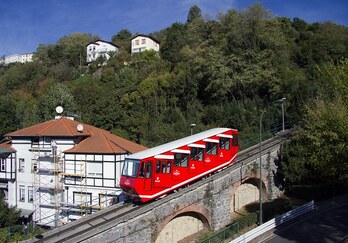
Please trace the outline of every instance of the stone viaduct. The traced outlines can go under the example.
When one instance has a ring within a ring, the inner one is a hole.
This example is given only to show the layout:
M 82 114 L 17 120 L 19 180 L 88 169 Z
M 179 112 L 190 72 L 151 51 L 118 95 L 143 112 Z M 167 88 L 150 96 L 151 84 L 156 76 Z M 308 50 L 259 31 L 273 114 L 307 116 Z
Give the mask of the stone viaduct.
M 187 187 L 179 191 L 152 204 L 154 205 L 152 209 L 134 217 L 130 217 L 127 221 L 110 227 L 106 230 L 94 230 L 101 233 L 97 233 L 84 242 L 176 242 L 181 240 L 204 229 L 211 230 L 217 230 L 222 228 L 231 223 L 231 213 L 250 202 L 259 201 L 259 195 L 260 176 L 259 169 L 259 154 L 255 153 L 257 150 L 257 144 L 256 147 L 242 151 L 248 159 L 237 159 L 235 165 L 219 173 L 206 178 L 195 184 Z M 274 174 L 277 169 L 277 163 L 281 146 L 281 142 L 279 144 L 267 149 L 263 150 L 262 159 L 262 182 L 264 199 L 273 199 L 282 193 L 274 184 Z M 248 151 L 254 151 L 252 155 Z

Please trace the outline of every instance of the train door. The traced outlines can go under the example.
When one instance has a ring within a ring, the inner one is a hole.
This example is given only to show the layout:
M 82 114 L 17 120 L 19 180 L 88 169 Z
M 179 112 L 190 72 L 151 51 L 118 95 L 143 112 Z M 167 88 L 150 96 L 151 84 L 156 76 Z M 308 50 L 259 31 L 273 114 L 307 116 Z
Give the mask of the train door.
M 206 150 L 204 159 L 204 163 L 205 167 L 214 167 L 215 165 L 216 159 L 218 152 L 218 142 L 220 141 L 213 139 L 208 140 L 210 141 L 206 141 Z
M 176 181 L 182 181 L 186 179 L 187 179 L 188 169 L 189 154 L 184 153 L 175 153 L 174 156 L 174 163 L 172 171 L 172 179 Z M 187 152 L 189 153 L 189 151 Z
M 234 155 L 238 152 L 239 146 L 239 144 L 238 133 L 234 133 L 233 135 L 232 142 L 232 155 Z
M 152 163 L 148 161 L 148 162 L 143 163 L 145 164 L 144 173 L 145 177 L 144 175 L 144 190 L 151 190 L 152 188 Z
M 218 160 L 221 162 L 226 162 L 230 160 L 231 158 L 231 140 L 232 136 L 227 135 L 223 137 L 220 137 L 219 140 L 219 147 Z
M 154 186 L 157 187 L 169 187 L 171 183 L 171 175 L 172 165 L 172 161 L 168 160 L 156 160 L 156 167 L 154 179 Z

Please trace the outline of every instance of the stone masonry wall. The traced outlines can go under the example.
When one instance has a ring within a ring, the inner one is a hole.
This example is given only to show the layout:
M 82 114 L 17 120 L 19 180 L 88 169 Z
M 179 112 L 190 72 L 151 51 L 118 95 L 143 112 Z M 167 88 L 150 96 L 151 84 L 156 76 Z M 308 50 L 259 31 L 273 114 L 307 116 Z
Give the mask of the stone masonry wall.
M 230 223 L 230 207 L 233 203 L 234 198 L 233 195 L 236 190 L 246 179 L 255 178 L 259 181 L 258 166 L 259 160 L 255 158 L 248 163 L 244 162 L 243 168 L 238 168 L 233 171 L 230 171 L 222 176 L 210 181 L 212 179 L 202 179 L 210 182 L 195 188 L 192 185 L 184 189 L 185 193 L 183 195 L 175 197 L 169 201 L 161 205 L 156 206 L 152 210 L 134 218 L 131 218 L 126 222 L 116 225 L 105 231 L 102 231 L 84 242 L 155 242 L 158 235 L 168 222 L 177 216 L 189 213 L 200 219 L 203 223 L 204 227 L 213 230 L 218 230 Z M 278 157 L 278 151 L 270 151 L 263 155 L 263 169 L 262 180 L 266 189 L 265 194 L 269 192 L 268 196 L 273 198 L 281 193 L 277 188 L 274 188 L 274 183 L 273 174 L 277 167 L 275 163 Z

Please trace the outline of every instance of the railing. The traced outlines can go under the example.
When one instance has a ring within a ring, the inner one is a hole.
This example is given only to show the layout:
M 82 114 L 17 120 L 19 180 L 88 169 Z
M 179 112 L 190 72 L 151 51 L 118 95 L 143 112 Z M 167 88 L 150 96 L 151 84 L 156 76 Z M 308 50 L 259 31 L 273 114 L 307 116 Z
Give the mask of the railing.
M 254 229 L 239 237 L 230 242 L 231 243 L 249 242 L 250 241 L 270 230 L 290 220 L 300 216 L 304 214 L 313 210 L 314 210 L 314 201 L 310 202 L 290 211 L 270 220 Z
M 239 223 L 237 222 L 238 223 L 234 223 L 228 226 L 221 231 L 200 242 L 201 243 L 215 243 L 224 242 L 224 240 L 229 239 L 235 234 L 239 232 Z

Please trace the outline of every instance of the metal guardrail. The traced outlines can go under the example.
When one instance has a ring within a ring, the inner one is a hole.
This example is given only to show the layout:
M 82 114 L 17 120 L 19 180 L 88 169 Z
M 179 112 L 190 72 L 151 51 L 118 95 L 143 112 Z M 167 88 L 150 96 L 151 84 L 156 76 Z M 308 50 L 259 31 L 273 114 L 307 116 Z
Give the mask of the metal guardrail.
M 239 237 L 230 242 L 231 243 L 235 243 L 248 242 L 252 240 L 270 230 L 290 220 L 300 216 L 303 214 L 311 211 L 314 210 L 314 201 L 310 202 L 290 211 L 270 220 L 254 229 Z

